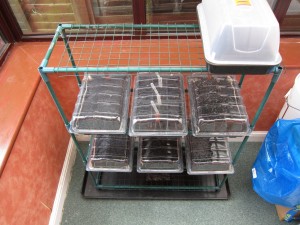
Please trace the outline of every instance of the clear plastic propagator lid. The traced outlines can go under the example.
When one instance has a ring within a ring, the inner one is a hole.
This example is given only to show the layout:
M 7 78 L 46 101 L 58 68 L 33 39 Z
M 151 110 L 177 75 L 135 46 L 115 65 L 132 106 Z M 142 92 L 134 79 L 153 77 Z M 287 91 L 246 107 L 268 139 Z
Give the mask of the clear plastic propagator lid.
M 97 135 L 93 136 L 89 147 L 89 151 L 88 162 L 86 168 L 87 171 L 95 171 L 116 172 L 131 172 L 132 170 L 133 155 L 134 147 L 134 142 L 131 138 L 126 135 Z
M 124 134 L 126 131 L 128 115 L 128 111 L 130 88 L 130 76 L 126 74 L 86 74 L 82 82 L 70 125 L 70 131 L 74 133 L 87 134 L 100 134 L 104 133 L 109 134 Z
M 134 94 L 134 99 L 132 109 L 129 134 L 132 136 L 183 136 L 187 134 L 185 103 L 183 83 L 182 75 L 178 73 L 138 73 L 136 80 Z
M 202 0 L 202 3 L 197 6 L 198 17 L 201 29 L 205 59 L 210 65 L 241 65 L 245 66 L 254 65 L 278 65 L 282 59 L 279 53 L 280 35 L 279 24 L 274 14 L 267 1 L 263 0 Z
M 137 163 L 137 171 L 141 173 L 179 173 L 183 172 L 182 146 L 182 138 L 166 137 L 140 137 L 139 140 L 138 156 Z
M 225 75 L 212 75 L 194 74 L 188 78 L 188 87 L 190 96 L 192 125 L 193 135 L 197 137 L 212 136 L 240 136 L 244 135 L 248 132 L 249 126 L 247 113 L 236 81 L 233 76 Z
M 228 143 L 228 141 L 226 138 L 208 137 L 200 137 L 186 136 L 186 160 L 187 170 L 188 174 L 192 175 L 215 174 L 230 174 L 234 173 L 234 169 L 232 165 L 231 154 Z

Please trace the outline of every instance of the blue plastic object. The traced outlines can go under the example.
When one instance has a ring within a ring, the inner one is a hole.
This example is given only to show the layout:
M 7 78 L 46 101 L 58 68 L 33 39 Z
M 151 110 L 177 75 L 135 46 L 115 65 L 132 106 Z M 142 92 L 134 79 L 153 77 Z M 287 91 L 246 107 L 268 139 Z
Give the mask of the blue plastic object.
M 285 221 L 290 222 L 293 220 L 300 220 L 300 217 L 295 216 L 299 213 L 297 212 L 300 212 L 300 205 L 298 205 L 287 212 L 284 218 Z
M 253 188 L 258 195 L 271 204 L 276 204 L 295 209 L 299 209 L 300 201 L 300 119 L 290 120 L 280 120 L 276 121 L 269 131 L 261 147 L 253 166 L 252 173 Z

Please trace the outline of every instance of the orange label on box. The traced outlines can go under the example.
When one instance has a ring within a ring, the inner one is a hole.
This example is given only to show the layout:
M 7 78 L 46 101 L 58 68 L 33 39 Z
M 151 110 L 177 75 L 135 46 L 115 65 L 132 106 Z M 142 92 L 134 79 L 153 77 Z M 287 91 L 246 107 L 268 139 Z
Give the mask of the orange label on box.
M 238 6 L 243 5 L 251 6 L 251 1 L 249 0 L 235 0 L 235 4 Z

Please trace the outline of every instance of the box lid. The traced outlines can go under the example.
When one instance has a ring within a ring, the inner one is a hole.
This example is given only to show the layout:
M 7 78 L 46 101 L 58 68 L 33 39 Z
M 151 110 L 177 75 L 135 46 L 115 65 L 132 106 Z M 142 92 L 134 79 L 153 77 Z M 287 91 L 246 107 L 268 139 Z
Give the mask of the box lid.
M 280 34 L 279 25 L 271 9 L 266 1 L 258 0 L 247 0 L 243 1 L 237 0 L 204 0 L 197 7 L 198 17 L 201 29 L 201 33 L 203 41 L 204 54 L 207 62 L 214 65 L 278 65 L 282 59 L 279 53 Z

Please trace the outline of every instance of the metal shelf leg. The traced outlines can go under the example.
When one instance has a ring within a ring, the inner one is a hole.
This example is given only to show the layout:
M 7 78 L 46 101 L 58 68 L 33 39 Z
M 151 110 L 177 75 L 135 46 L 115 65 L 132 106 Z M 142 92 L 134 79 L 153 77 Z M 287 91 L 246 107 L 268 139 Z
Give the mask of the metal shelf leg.
M 56 106 L 60 114 L 67 129 L 68 131 L 70 125 L 68 120 L 58 100 L 57 96 L 56 96 L 52 86 L 46 73 L 43 72 L 43 67 L 39 67 L 39 71 L 42 78 L 45 83 Z M 72 139 L 73 140 L 77 150 L 84 164 L 85 166 L 87 162 L 87 161 L 81 148 L 74 134 L 70 134 Z
M 270 84 L 264 96 L 256 113 L 250 125 L 250 130 L 251 132 L 254 128 L 261 114 L 266 103 L 272 91 L 274 86 L 278 80 L 282 72 L 282 67 L 278 67 L 274 73 Z M 250 136 L 249 137 L 250 134 L 246 135 L 248 136 L 245 136 L 235 155 L 233 159 L 233 165 L 235 165 L 240 156 L 240 155 L 244 148 Z M 225 183 L 228 178 L 228 175 L 226 175 L 222 181 L 220 185 L 221 188 Z
M 245 76 L 245 74 L 242 74 L 240 78 L 240 80 L 238 85 L 241 89 Z
M 250 125 L 250 131 L 252 132 L 260 116 L 267 101 L 272 91 L 282 72 L 282 67 L 278 67 L 274 73 L 272 77 L 271 83 L 270 83 L 268 88 L 264 96 L 256 113 Z M 235 155 L 234 159 L 233 160 L 233 165 L 235 165 L 248 139 L 250 134 L 248 134 L 244 139 L 238 150 Z

